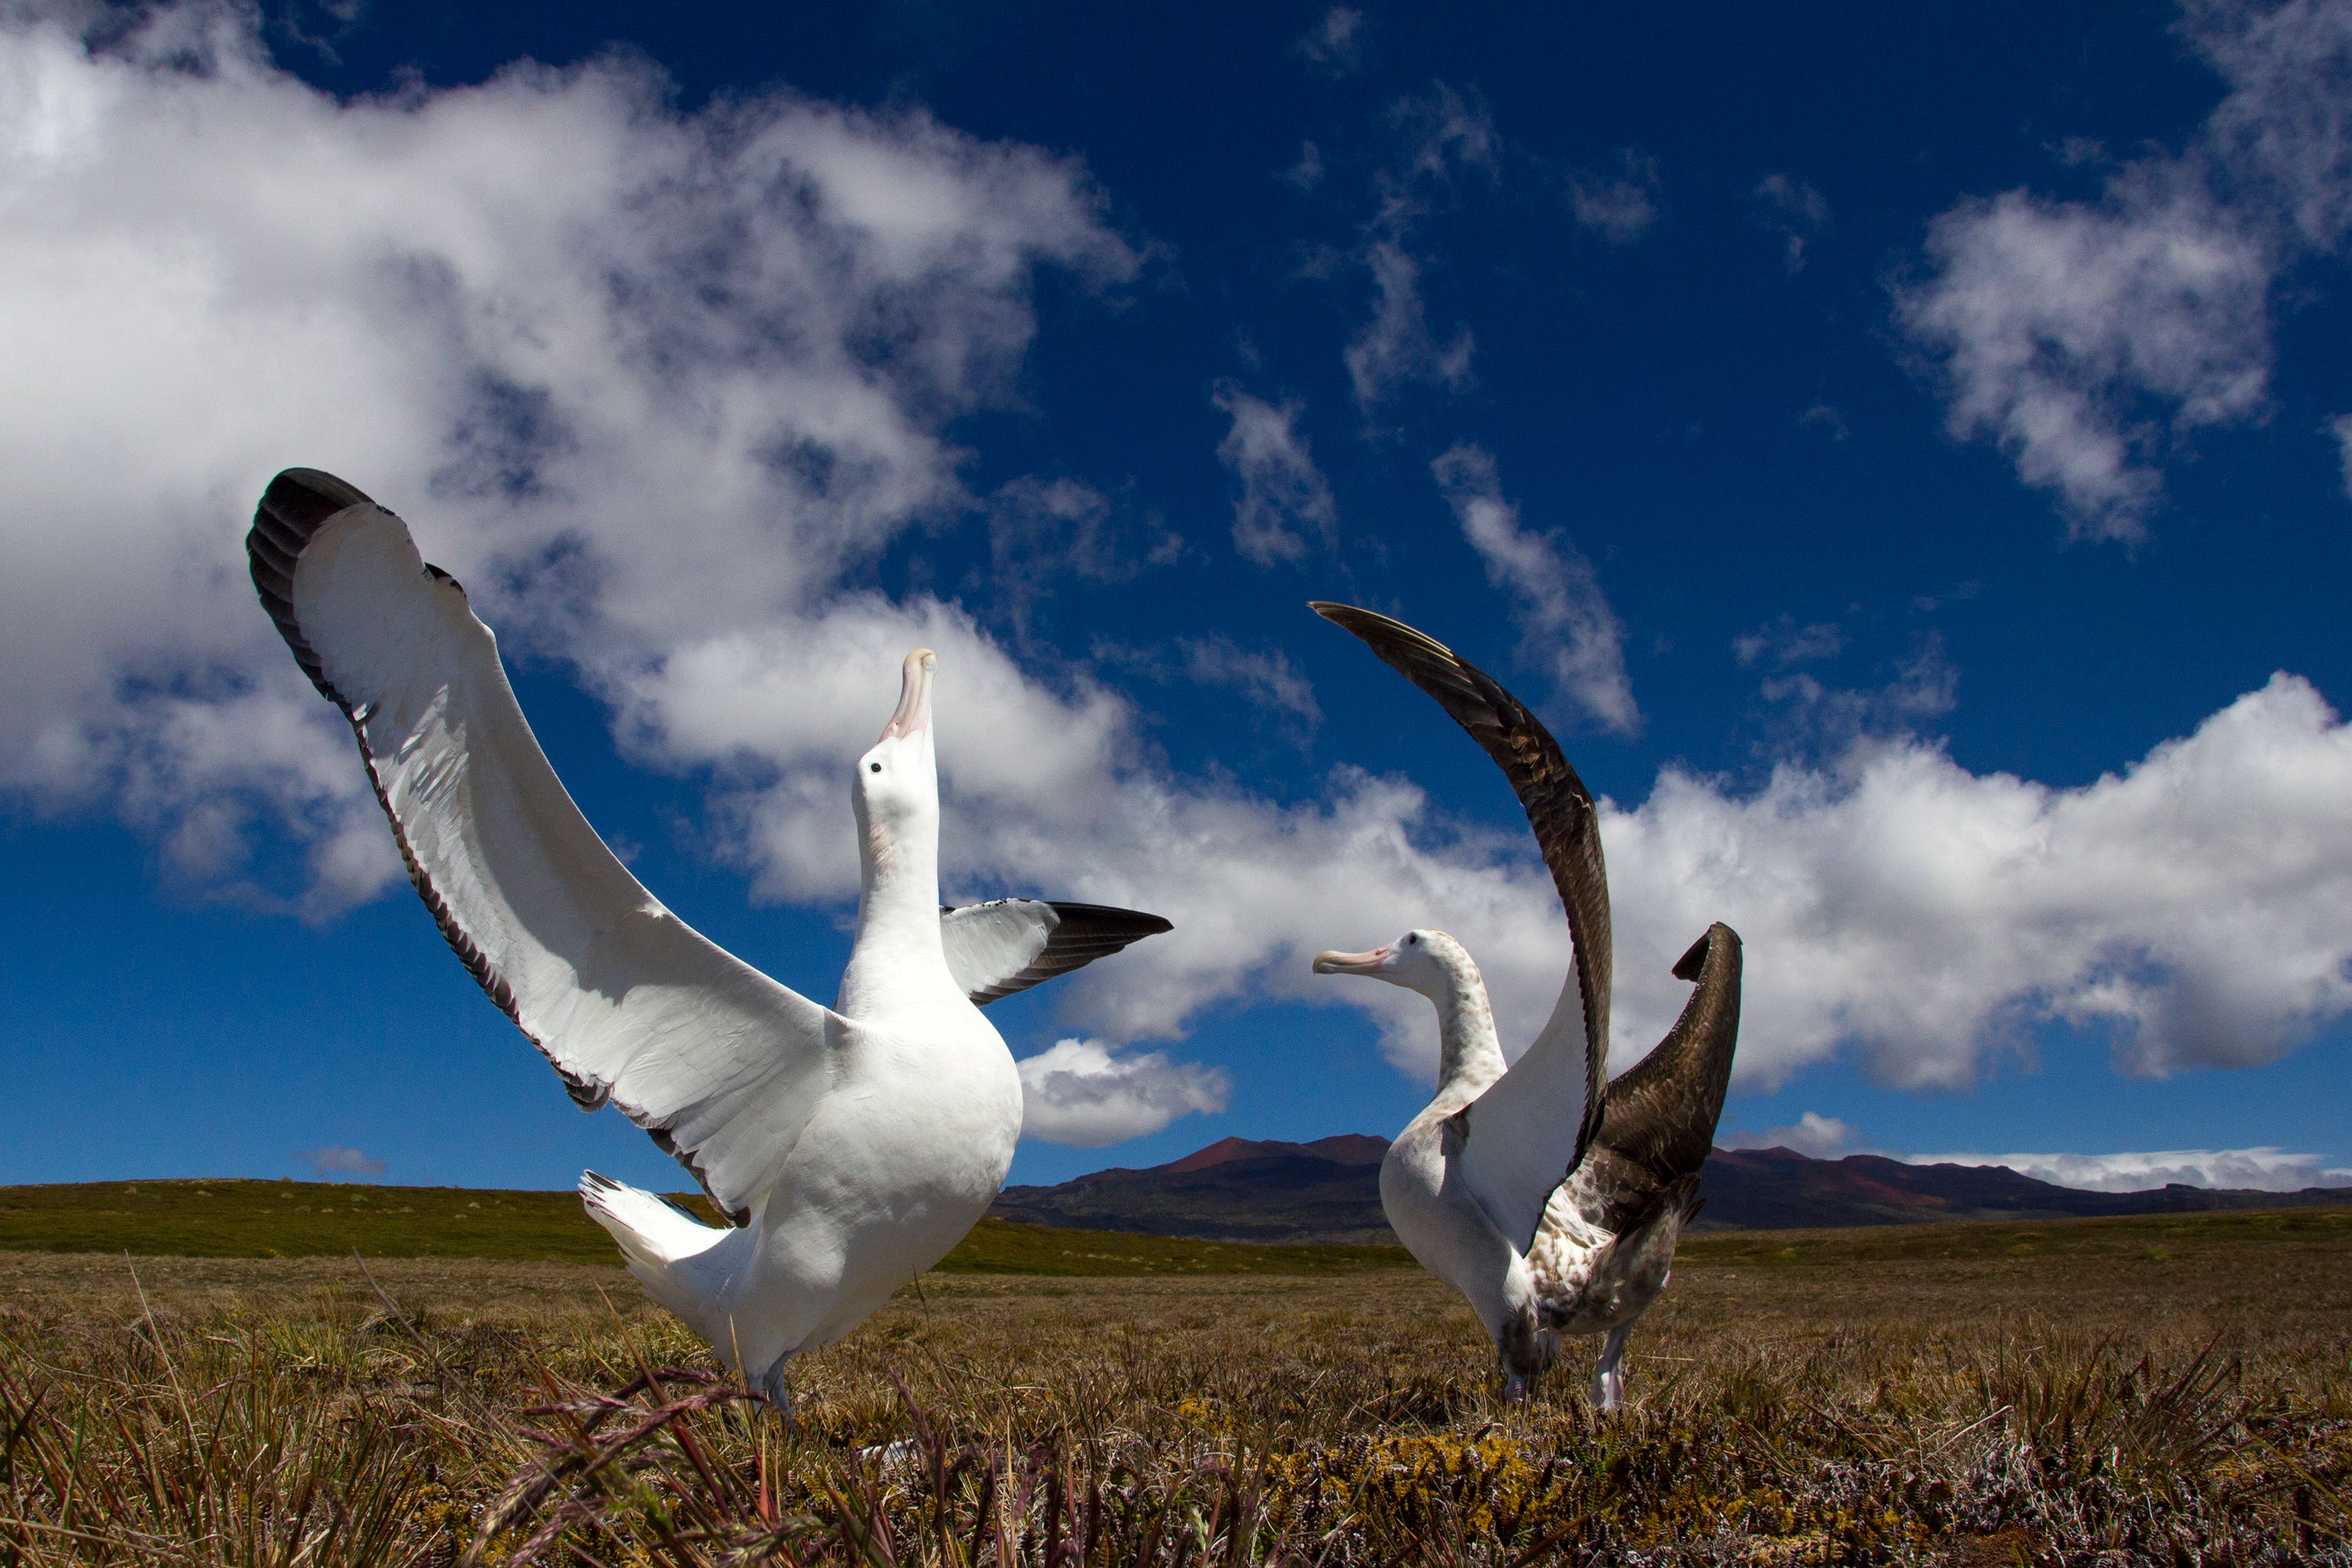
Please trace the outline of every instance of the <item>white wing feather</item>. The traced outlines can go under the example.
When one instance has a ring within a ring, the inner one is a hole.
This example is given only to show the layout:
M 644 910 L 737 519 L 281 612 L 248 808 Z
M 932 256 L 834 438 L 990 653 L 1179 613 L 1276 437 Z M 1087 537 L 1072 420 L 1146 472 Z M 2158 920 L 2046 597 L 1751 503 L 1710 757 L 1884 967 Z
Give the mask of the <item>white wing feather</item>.
M 949 970 L 960 990 L 977 1000 L 1021 973 L 1044 954 L 1060 918 L 1049 902 L 1023 899 L 1004 899 L 942 911 L 941 934 Z
M 743 963 L 672 915 L 621 865 L 580 813 L 538 745 L 507 681 L 490 630 L 472 614 L 460 586 L 422 561 L 404 525 L 393 513 L 368 503 L 336 511 L 300 545 L 289 595 L 295 625 L 318 660 L 322 682 L 348 713 L 416 884 L 459 956 L 590 1107 L 608 1099 L 692 1169 L 718 1203 L 740 1220 L 749 1217 L 799 1137 L 858 1033 L 856 1025 Z
M 1572 972 L 1552 1016 L 1528 1051 L 1466 1109 L 1466 1133 L 1456 1167 L 1498 1230 L 1524 1253 L 1531 1247 L 1552 1191 L 1570 1174 L 1577 1157 L 1576 1132 L 1586 1110 L 1588 1044 L 1579 988 Z

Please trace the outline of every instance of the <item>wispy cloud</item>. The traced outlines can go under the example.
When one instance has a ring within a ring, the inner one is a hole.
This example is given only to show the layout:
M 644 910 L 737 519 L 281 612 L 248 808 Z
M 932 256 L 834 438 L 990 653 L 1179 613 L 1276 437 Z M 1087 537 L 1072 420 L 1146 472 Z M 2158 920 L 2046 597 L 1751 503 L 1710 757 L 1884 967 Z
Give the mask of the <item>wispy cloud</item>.
M 1350 74 L 1362 67 L 1367 26 L 1363 11 L 1347 5 L 1333 5 L 1293 47 L 1293 51 L 1320 71 L 1334 78 Z
M 1441 341 L 1430 325 L 1421 287 L 1423 257 L 1415 247 L 1416 232 L 1437 194 L 1449 190 L 1455 175 L 1468 170 L 1496 175 L 1500 138 L 1484 104 L 1441 82 L 1428 95 L 1402 100 L 1391 107 L 1390 119 L 1406 139 L 1396 165 L 1381 175 L 1379 209 L 1366 227 L 1360 260 L 1373 285 L 1371 315 L 1351 338 L 1343 354 L 1357 402 L 1368 415 L 1398 388 L 1412 384 L 1437 384 L 1455 391 L 1469 384 L 1475 341 L 1465 326 Z
M 2183 1150 L 2094 1154 L 2068 1153 L 1927 1153 L 1902 1156 L 1909 1163 L 2003 1167 L 2057 1185 L 2099 1192 L 2142 1191 L 2176 1184 L 2202 1188 L 2289 1192 L 2315 1186 L 2352 1186 L 2352 1170 L 2326 1168 L 2325 1157 L 2271 1146 L 2230 1150 Z
M 1195 1113 L 1213 1114 L 1225 1109 L 1233 1086 L 1224 1069 L 1172 1062 L 1163 1052 L 1122 1052 L 1097 1040 L 1070 1037 L 1017 1063 L 1024 1091 L 1024 1137 L 1079 1148 L 1098 1147 L 1156 1132 L 1181 1116 Z
M 1277 404 L 1255 397 L 1229 381 L 1215 387 L 1213 402 L 1232 422 L 1217 450 L 1221 461 L 1241 482 L 1241 493 L 1235 503 L 1233 534 L 1235 547 L 1244 558 L 1264 566 L 1305 559 L 1311 543 L 1327 547 L 1336 540 L 1338 514 L 1332 492 L 1297 426 L 1304 406 L 1295 398 Z
M 1182 554 L 1182 540 L 1156 518 L 1120 515 L 1108 498 L 1089 485 L 1065 477 L 1048 480 L 1025 476 L 1007 482 L 987 500 L 986 510 L 992 568 L 991 595 L 995 610 L 1024 637 L 1035 605 L 1057 584 L 1071 581 L 1108 583 L 1129 580 L 1154 567 L 1170 564 Z
M 1615 173 L 1583 171 L 1570 176 L 1569 187 L 1570 208 L 1580 225 L 1599 233 L 1613 244 L 1625 245 L 1639 239 L 1654 225 L 1660 216 L 1659 200 L 1663 188 L 1656 159 L 1628 149 L 1619 152 Z
M 2342 0 L 2296 0 L 2276 5 L 2193 0 L 2179 28 L 2232 89 L 2182 151 L 2122 164 L 2095 202 L 2059 201 L 2021 189 L 1960 203 L 1929 226 L 1925 274 L 1897 288 L 1896 320 L 1937 368 L 1954 435 L 1997 441 L 2026 483 L 2056 492 L 2074 538 L 2137 541 L 2162 490 L 2161 465 L 2168 451 L 2200 428 L 2242 424 L 2265 416 L 2273 351 L 2270 290 L 2297 256 L 2340 252 L 2352 227 L 2352 132 L 2341 110 L 2344 79 L 2352 67 L 2352 6 Z
M 1731 645 L 1738 660 L 1746 667 L 1767 661 L 1773 668 L 1785 668 L 1793 665 L 1834 658 L 1844 649 L 1844 633 L 1834 623 L 1811 623 L 1800 626 L 1791 616 L 1784 612 L 1772 623 L 1752 633 L 1735 637 Z
M 1553 676 L 1561 692 L 1603 727 L 1630 733 L 1641 723 L 1623 661 L 1622 633 L 1588 561 L 1558 532 L 1535 533 L 1520 528 L 1518 508 L 1503 496 L 1494 459 L 1480 447 L 1465 444 L 1444 452 L 1433 465 L 1433 471 L 1465 536 L 1485 562 L 1489 581 L 1511 595 L 1524 657 Z
M 2328 427 L 2337 443 L 2344 486 L 2347 497 L 2352 497 L 2352 414 L 2330 420 Z
M 368 1156 L 357 1148 L 329 1144 L 316 1149 L 299 1152 L 294 1156 L 320 1178 L 343 1176 L 373 1179 L 383 1175 L 388 1168 L 386 1162 Z
M 1322 717 L 1311 686 L 1285 653 L 1277 648 L 1253 650 L 1244 648 L 1228 637 L 1219 634 L 1209 637 L 1180 638 L 1186 676 L 1197 684 L 1234 689 L 1254 706 L 1311 729 Z
M 1785 268 L 1793 275 L 1806 264 L 1810 244 L 1830 223 L 1831 212 L 1827 199 L 1811 184 L 1782 171 L 1765 175 L 1752 193 L 1759 220 L 1781 238 Z
M 1829 657 L 1843 644 L 1820 634 L 1836 634 L 1836 628 L 1816 626 L 1791 632 L 1790 641 L 1776 647 L 1759 647 L 1751 659 L 1749 638 L 1735 639 L 1734 648 L 1745 664 L 1769 657 L 1771 671 L 1759 684 L 1759 696 L 1778 707 L 1775 721 L 1782 748 L 1789 752 L 1844 753 L 1862 741 L 1923 734 L 1956 707 L 1960 673 L 1947 657 L 1941 635 L 1931 630 L 1919 636 L 1910 655 L 1893 668 L 1892 678 L 1878 685 L 1836 686 L 1800 666 L 1807 659 Z
M 1280 179 L 1302 191 L 1312 191 L 1321 184 L 1326 172 L 1324 158 L 1320 149 L 1315 142 L 1307 140 L 1301 142 L 1297 155 L 1292 163 L 1279 174 Z

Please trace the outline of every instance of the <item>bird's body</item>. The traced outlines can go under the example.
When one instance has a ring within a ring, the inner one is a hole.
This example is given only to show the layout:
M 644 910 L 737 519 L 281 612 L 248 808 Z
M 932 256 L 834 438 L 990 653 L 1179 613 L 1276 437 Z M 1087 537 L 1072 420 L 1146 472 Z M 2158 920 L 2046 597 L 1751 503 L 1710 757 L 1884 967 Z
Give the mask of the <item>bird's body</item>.
M 690 1169 L 733 1225 L 709 1226 L 657 1196 L 588 1173 L 581 1194 L 647 1290 L 781 1405 L 789 1359 L 838 1339 L 959 1241 L 999 1192 L 1023 1124 L 1022 1084 L 1009 1051 L 979 1006 L 1162 930 L 1167 921 L 1121 910 L 1011 899 L 950 910 L 939 904 L 939 805 L 930 707 L 934 655 L 919 649 L 905 660 L 898 710 L 854 773 L 862 892 L 853 948 L 834 1007 L 802 997 L 702 938 L 654 900 L 594 834 L 554 774 L 515 701 L 489 634 L 452 577 L 422 562 L 404 523 L 340 479 L 290 468 L 266 491 L 247 542 L 256 587 L 299 662 L 349 720 L 415 886 L 467 970 L 546 1056 L 583 1109 L 614 1103 Z
M 1554 1358 L 1559 1335 L 1608 1334 L 1595 1376 L 1595 1404 L 1612 1409 L 1622 1395 L 1619 1363 L 1630 1327 L 1665 1286 L 1681 1228 L 1696 1208 L 1697 1176 L 1722 1108 L 1737 1036 L 1740 965 L 1738 938 L 1716 924 L 1675 968 L 1697 986 L 1676 1026 L 1647 1058 L 1612 1082 L 1605 1075 L 1612 955 L 1605 874 L 1592 801 L 1540 722 L 1496 682 L 1435 641 L 1386 617 L 1344 605 L 1315 605 L 1433 695 L 1506 770 L 1529 815 L 1570 918 L 1575 965 L 1553 1016 L 1517 1063 L 1507 1063 L 1475 961 L 1445 932 L 1418 929 L 1379 950 L 1320 954 L 1316 971 L 1373 976 L 1427 994 L 1439 1015 L 1440 1064 L 1435 1096 L 1391 1146 L 1381 1169 L 1382 1205 L 1392 1228 L 1422 1264 L 1463 1293 L 1497 1346 L 1508 1397 L 1517 1398 Z

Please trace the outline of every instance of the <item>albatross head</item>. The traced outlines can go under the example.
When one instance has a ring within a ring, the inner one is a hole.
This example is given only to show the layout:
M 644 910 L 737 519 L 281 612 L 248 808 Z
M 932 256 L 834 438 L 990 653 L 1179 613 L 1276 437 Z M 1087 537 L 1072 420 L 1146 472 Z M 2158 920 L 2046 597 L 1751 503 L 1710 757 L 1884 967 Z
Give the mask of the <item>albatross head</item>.
M 902 668 L 902 692 L 897 708 L 878 740 L 857 762 L 854 794 L 857 817 L 869 840 L 878 835 L 893 836 L 938 819 L 938 792 L 931 707 L 931 686 L 938 656 L 924 647 L 908 654 Z
M 1465 973 L 1475 977 L 1475 966 L 1459 942 L 1444 931 L 1417 929 L 1383 946 L 1361 952 L 1326 951 L 1315 958 L 1312 970 L 1318 974 L 1358 974 L 1374 978 L 1434 997 L 1459 982 Z

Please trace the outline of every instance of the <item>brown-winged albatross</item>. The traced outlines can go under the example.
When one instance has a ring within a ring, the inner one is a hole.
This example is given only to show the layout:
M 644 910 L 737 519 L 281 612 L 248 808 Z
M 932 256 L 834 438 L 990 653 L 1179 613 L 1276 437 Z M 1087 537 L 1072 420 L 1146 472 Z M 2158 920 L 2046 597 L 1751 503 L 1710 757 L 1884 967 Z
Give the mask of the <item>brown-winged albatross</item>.
M 979 1007 L 1171 927 L 1160 917 L 1097 906 L 1011 900 L 946 910 L 938 900 L 939 802 L 932 723 L 933 653 L 908 654 L 896 712 L 853 774 L 862 887 L 854 943 L 834 1007 L 798 995 L 698 934 L 642 887 L 587 824 L 542 753 L 507 681 L 493 637 L 450 574 L 423 562 L 404 522 L 338 478 L 295 468 L 268 486 L 247 538 L 250 570 L 262 601 L 303 669 L 347 717 L 415 888 L 466 968 L 544 1054 L 583 1109 L 615 1105 L 691 1171 L 733 1225 L 709 1226 L 656 1195 L 586 1173 L 580 1191 L 645 1288 L 781 1408 L 790 1358 L 838 1339 L 959 1241 L 999 1192 L 1023 1125 L 1023 1089 L 1011 1055 Z
M 1621 1357 L 1632 1325 L 1666 1284 L 1680 1231 L 1698 1208 L 1698 1175 L 1723 1106 L 1738 1032 L 1742 949 L 1735 932 L 1718 921 L 1677 963 L 1673 973 L 1696 986 L 1675 1025 L 1646 1058 L 1612 1082 L 1606 1076 L 1612 960 L 1609 896 L 1592 797 L 1540 721 L 1499 684 L 1442 644 L 1399 622 L 1360 608 L 1319 602 L 1311 605 L 1433 697 L 1505 771 L 1527 814 L 1568 915 L 1574 968 L 1550 1019 L 1518 1062 L 1506 1066 L 1478 968 L 1460 943 L 1442 931 L 1417 929 L 1380 949 L 1318 955 L 1316 973 L 1363 974 L 1421 992 L 1436 1005 L 1442 1046 L 1436 1096 L 1390 1147 L 1380 1175 L 1384 1211 L 1417 1260 L 1465 1295 L 1497 1345 L 1508 1400 L 1525 1398 L 1529 1380 L 1551 1363 L 1559 1334 L 1607 1333 L 1592 1387 L 1596 1405 L 1613 1410 L 1622 1399 Z

